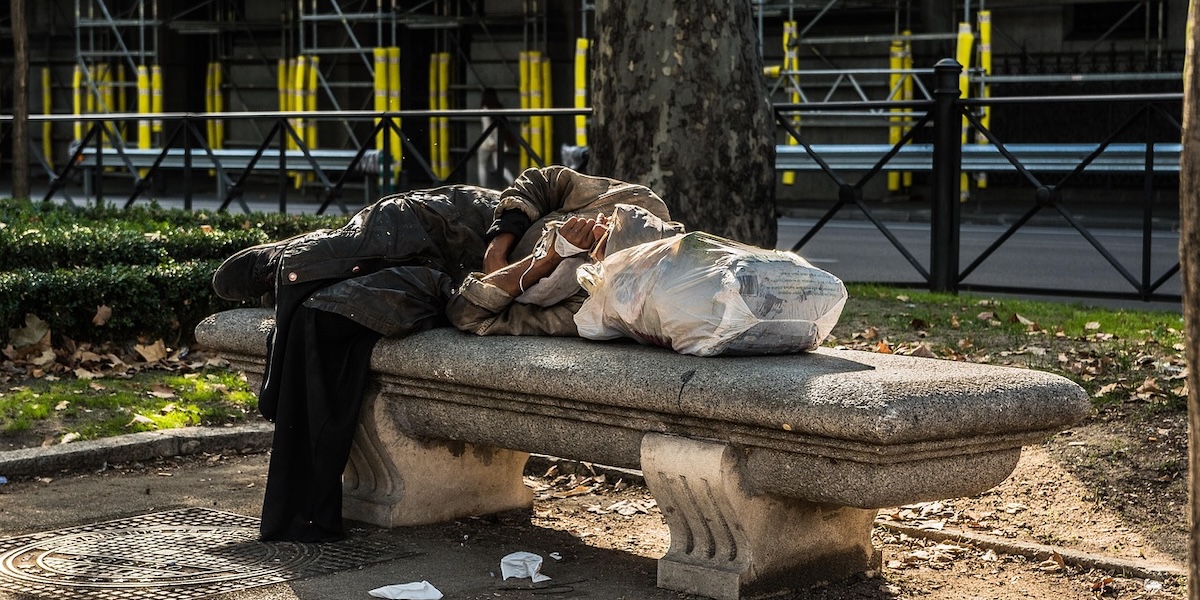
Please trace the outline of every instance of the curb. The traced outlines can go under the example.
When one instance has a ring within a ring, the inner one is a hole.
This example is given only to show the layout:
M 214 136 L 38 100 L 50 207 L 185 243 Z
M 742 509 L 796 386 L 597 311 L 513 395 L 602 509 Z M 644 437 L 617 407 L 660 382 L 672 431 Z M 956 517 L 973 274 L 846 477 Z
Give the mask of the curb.
M 932 530 L 886 522 L 877 521 L 874 526 L 897 533 L 937 541 L 949 541 L 965 543 L 983 549 L 989 549 L 999 553 L 1022 556 L 1035 560 L 1045 560 L 1057 553 L 1063 560 L 1063 564 L 1080 568 L 1103 570 L 1123 577 L 1149 579 L 1160 581 L 1171 578 L 1187 576 L 1187 570 L 1182 566 L 1104 556 L 1047 545 L 1015 541 L 989 535 L 947 530 Z
M 43 476 L 62 471 L 97 469 L 107 464 L 136 462 L 160 458 L 231 450 L 243 453 L 265 451 L 270 448 L 274 427 L 271 423 L 219 428 L 194 427 L 130 434 L 95 440 L 83 441 L 41 448 L 30 448 L 0 452 L 0 475 L 8 477 Z

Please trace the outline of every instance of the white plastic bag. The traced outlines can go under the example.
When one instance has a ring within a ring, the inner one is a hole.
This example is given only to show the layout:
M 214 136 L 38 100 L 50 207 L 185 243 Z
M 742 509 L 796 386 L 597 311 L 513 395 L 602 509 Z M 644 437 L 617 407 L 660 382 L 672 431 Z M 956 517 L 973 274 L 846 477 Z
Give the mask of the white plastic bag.
M 680 353 L 702 356 L 792 353 L 815 349 L 829 334 L 839 318 L 847 297 L 845 286 L 837 277 L 813 266 L 794 253 L 757 248 L 701 232 L 693 232 L 628 248 L 610 255 L 598 263 L 585 265 L 578 270 L 579 282 L 591 295 L 574 317 L 581 336 L 599 340 L 627 336 L 644 343 L 669 347 Z

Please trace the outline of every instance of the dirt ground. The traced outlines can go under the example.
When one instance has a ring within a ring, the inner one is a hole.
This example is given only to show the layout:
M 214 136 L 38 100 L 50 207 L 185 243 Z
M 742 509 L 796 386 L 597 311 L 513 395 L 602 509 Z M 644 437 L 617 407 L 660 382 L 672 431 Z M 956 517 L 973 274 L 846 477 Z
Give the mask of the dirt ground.
M 1114 415 L 1107 419 L 1100 417 L 1060 434 L 1040 446 L 1026 448 L 1014 473 L 1000 486 L 979 496 L 881 510 L 874 533 L 874 545 L 883 552 L 883 568 L 868 579 L 829 583 L 793 597 L 826 600 L 936 598 L 954 599 L 1179 598 L 1186 597 L 1182 575 L 1186 560 L 1186 470 L 1180 462 L 1186 454 L 1186 423 L 1181 415 L 1133 424 Z M 614 482 L 608 473 L 599 482 L 589 477 L 553 475 L 529 480 L 539 495 L 533 518 L 534 525 L 568 532 L 586 544 L 657 558 L 670 546 L 667 529 L 651 495 L 644 487 Z

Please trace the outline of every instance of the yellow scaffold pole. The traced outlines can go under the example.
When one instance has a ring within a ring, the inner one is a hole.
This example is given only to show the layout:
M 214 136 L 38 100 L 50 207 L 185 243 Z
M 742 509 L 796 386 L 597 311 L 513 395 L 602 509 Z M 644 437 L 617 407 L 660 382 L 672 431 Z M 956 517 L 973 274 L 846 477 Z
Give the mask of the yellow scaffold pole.
M 449 176 L 451 169 L 450 151 L 451 147 L 450 132 L 450 122 L 449 117 L 438 117 L 439 152 L 438 157 L 441 168 L 439 178 L 445 178 Z M 450 97 L 451 73 L 450 69 L 451 56 L 449 52 L 438 53 L 439 86 L 438 93 L 438 106 L 440 110 L 447 110 L 451 109 L 449 101 Z
M 991 29 L 991 18 L 989 10 L 982 10 L 978 12 L 980 68 L 985 78 L 992 74 Z M 983 127 L 990 130 L 990 107 L 984 105 L 981 110 L 980 120 Z M 987 189 L 987 172 L 977 172 L 976 177 L 976 184 L 979 189 Z M 982 98 L 991 98 L 990 85 L 985 82 L 981 91 Z M 977 132 L 976 143 L 983 144 L 989 143 L 982 132 Z
M 551 62 L 548 56 L 541 56 L 542 108 L 553 108 L 552 83 L 552 75 Z M 549 164 L 554 162 L 554 130 L 553 117 L 546 115 L 543 119 L 543 146 L 544 150 L 542 154 L 544 162 Z
M 960 22 L 957 37 L 956 59 L 962 65 L 962 69 L 959 80 L 960 97 L 965 98 L 970 97 L 969 82 L 969 74 L 974 38 L 970 23 Z M 961 175 L 960 188 L 960 201 L 964 202 L 970 197 L 969 175 L 964 171 Z M 961 142 L 965 144 L 968 140 L 968 121 L 964 115 L 961 125 Z
M 84 102 L 82 94 L 83 80 L 83 72 L 80 66 L 76 65 L 73 69 L 72 80 L 72 110 L 74 115 L 81 115 L 84 107 Z M 82 121 L 76 120 L 74 123 L 74 139 L 78 141 L 83 139 L 83 125 Z
M 401 48 L 397 46 L 387 47 L 387 62 L 388 110 L 392 112 L 399 112 L 401 108 Z M 403 123 L 397 117 L 394 121 L 397 130 L 389 133 L 389 147 L 392 160 L 393 182 L 398 181 L 402 171 L 403 147 L 403 140 L 398 130 Z
M 575 67 L 575 85 L 574 108 L 581 109 L 587 107 L 587 59 L 589 44 L 588 38 L 578 38 L 576 42 Z M 574 117 L 575 129 L 575 146 L 587 146 L 588 142 L 587 133 L 587 118 L 583 115 L 578 115 Z
M 41 72 L 42 98 L 42 110 L 43 114 L 48 115 L 52 113 L 52 90 L 51 71 L 49 67 L 42 67 Z M 43 154 L 47 163 L 52 170 L 54 169 L 53 154 L 52 122 L 44 121 L 42 127 L 42 136 Z
M 389 94 L 388 79 L 388 53 L 386 47 L 375 47 L 373 51 L 374 65 L 374 110 L 378 113 L 384 113 L 388 111 L 388 98 Z M 374 144 L 379 156 L 379 166 L 381 175 L 384 169 L 391 169 L 391 159 L 388 151 L 388 141 L 390 137 L 390 130 L 381 129 L 375 137 Z M 375 118 L 375 125 L 377 129 L 383 121 L 383 117 Z
M 519 53 L 519 75 L 520 109 L 530 109 L 530 83 L 529 54 L 526 50 Z M 530 126 L 527 119 L 522 119 L 520 128 L 521 134 L 521 138 L 528 144 L 531 138 Z M 519 167 L 523 170 L 530 166 L 530 159 L 523 145 L 519 152 Z
M 205 112 L 209 113 L 213 112 L 214 98 L 213 87 L 215 62 L 207 63 L 205 86 Z M 207 140 L 210 147 L 215 147 L 215 122 L 210 118 L 205 121 L 205 131 Z
M 151 112 L 151 106 L 150 71 L 148 67 L 140 64 L 137 68 L 136 80 L 137 92 L 137 112 L 143 116 Z M 138 120 L 137 131 L 137 147 L 141 149 L 149 149 L 152 144 L 152 133 L 151 122 L 147 119 L 143 118 Z M 146 168 L 139 171 L 141 177 L 146 177 Z
M 889 94 L 887 99 L 892 101 L 901 99 L 903 95 L 903 56 L 904 44 L 902 40 L 897 39 L 890 42 L 889 53 Z M 904 110 L 893 107 L 890 111 L 888 133 L 888 143 L 893 146 L 900 142 L 903 134 L 901 122 L 904 118 L 900 115 Z M 899 192 L 902 186 L 902 174 L 897 171 L 887 171 L 887 191 L 892 192 Z
M 160 65 L 152 65 L 151 70 L 151 112 L 161 114 L 163 110 L 163 77 Z M 163 124 L 161 117 L 152 120 L 152 130 L 156 133 L 161 133 Z
M 215 63 L 214 72 L 214 102 L 213 111 L 217 113 L 223 113 L 225 106 L 223 90 L 223 84 L 224 78 L 223 67 L 221 63 Z M 215 119 L 215 143 L 214 148 L 224 148 L 224 137 L 225 131 L 223 119 Z
M 902 98 L 906 101 L 910 101 L 914 99 L 913 59 L 911 39 L 912 31 L 906 30 L 901 34 L 905 35 L 902 66 L 905 72 L 902 86 L 903 94 Z M 908 189 L 912 188 L 913 179 L 911 170 L 902 172 L 902 182 L 903 188 Z M 911 124 L 904 125 L 903 132 L 906 133 L 911 129 Z
M 798 69 L 798 49 L 792 45 L 792 41 L 798 36 L 798 26 L 796 21 L 785 21 L 784 26 L 783 42 L 784 50 L 784 60 L 782 68 L 783 76 L 787 78 L 788 86 L 790 90 L 789 99 L 791 103 L 797 103 L 801 101 L 800 95 L 795 86 L 796 82 L 793 78 L 798 76 L 792 73 Z M 787 185 L 793 185 L 795 181 L 795 171 L 785 171 L 782 175 L 782 184 Z M 789 133 L 787 137 L 787 145 L 797 145 L 800 141 Z M 792 115 L 792 126 L 798 130 L 800 125 L 799 115 Z
M 288 111 L 289 86 L 288 84 L 289 78 L 289 70 L 288 61 L 285 57 L 277 60 L 277 83 L 278 105 L 278 111 Z
M 112 112 L 112 99 L 111 76 L 110 65 L 106 64 L 100 64 L 96 66 L 95 76 L 98 92 L 91 112 L 102 113 L 108 113 Z M 110 136 L 104 136 L 104 147 L 111 147 L 112 141 Z M 105 121 L 106 131 L 114 131 L 112 127 L 113 123 L 110 121 Z

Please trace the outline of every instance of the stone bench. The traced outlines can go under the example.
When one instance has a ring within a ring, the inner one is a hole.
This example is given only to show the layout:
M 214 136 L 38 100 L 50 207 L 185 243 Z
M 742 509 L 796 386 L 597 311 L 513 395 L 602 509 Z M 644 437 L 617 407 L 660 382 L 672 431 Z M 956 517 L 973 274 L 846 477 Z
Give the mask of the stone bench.
M 770 357 L 698 358 L 634 344 L 553 338 L 477 337 L 449 329 L 436 329 L 406 338 L 381 340 L 372 357 L 373 389 L 367 398 L 344 481 L 345 517 L 387 527 L 427 523 L 530 506 L 533 496 L 521 481 L 528 452 L 641 470 L 668 524 L 672 544 L 658 566 L 658 586 L 720 599 L 738 599 L 841 578 L 880 567 L 869 537 L 878 508 L 982 493 L 1002 482 L 1014 469 L 1023 445 L 1038 443 L 1086 415 L 1090 406 L 1085 392 L 1067 379 L 1038 371 L 846 350 L 823 349 L 807 354 Z M 240 309 L 216 314 L 197 326 L 197 339 L 246 372 L 253 385 L 261 375 L 271 311 Z

